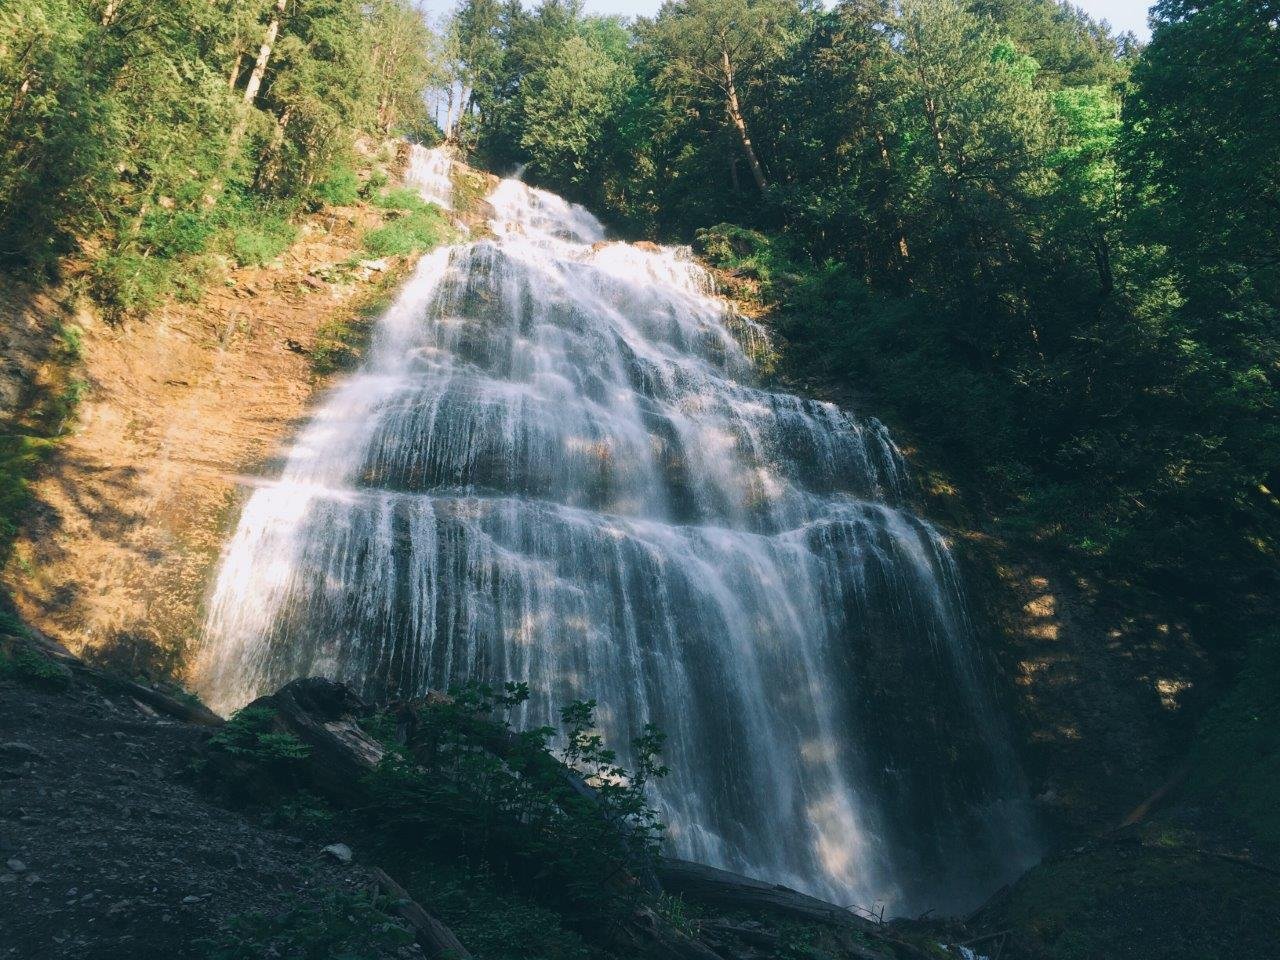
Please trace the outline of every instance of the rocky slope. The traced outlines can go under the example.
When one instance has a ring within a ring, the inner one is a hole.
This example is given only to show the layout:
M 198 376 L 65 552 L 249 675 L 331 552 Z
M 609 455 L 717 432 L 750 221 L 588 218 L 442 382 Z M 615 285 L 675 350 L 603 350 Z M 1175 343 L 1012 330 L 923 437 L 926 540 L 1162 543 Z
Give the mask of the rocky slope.
M 145 316 L 109 324 L 79 293 L 74 277 L 60 287 L 38 291 L 10 279 L 0 279 L 0 328 L 6 360 L 0 373 L 0 415 L 11 423 L 75 380 L 79 402 L 73 420 L 57 428 L 58 438 L 32 487 L 3 580 L 25 620 L 74 651 L 85 651 L 142 675 L 182 677 L 208 577 L 247 475 L 258 475 L 287 439 L 333 366 L 334 341 L 362 322 L 411 267 L 412 256 L 369 260 L 360 238 L 396 213 L 362 203 L 320 211 L 301 223 L 298 241 L 276 260 L 260 267 L 228 268 L 195 302 L 170 301 Z M 75 355 L 60 349 L 59 333 L 75 328 Z
M 0 955 L 17 960 L 75 958 L 97 959 L 201 956 L 193 941 L 214 935 L 221 920 L 261 910 L 272 916 L 301 906 L 318 907 L 335 894 L 350 895 L 371 886 L 369 870 L 322 853 L 320 846 L 263 827 L 207 801 L 194 788 L 190 770 L 195 751 L 211 729 L 163 716 L 123 691 L 107 694 L 81 682 L 54 690 L 3 679 L 0 690 L 0 896 Z

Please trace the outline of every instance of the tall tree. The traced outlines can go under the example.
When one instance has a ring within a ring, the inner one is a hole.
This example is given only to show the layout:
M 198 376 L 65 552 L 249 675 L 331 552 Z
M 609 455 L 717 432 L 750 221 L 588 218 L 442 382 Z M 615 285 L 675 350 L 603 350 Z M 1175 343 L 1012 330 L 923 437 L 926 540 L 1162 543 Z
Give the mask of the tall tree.
M 748 89 L 763 82 L 806 20 L 807 8 L 791 0 L 667 0 L 654 20 L 642 24 L 642 38 L 652 48 L 654 60 L 659 64 L 658 83 L 676 103 L 696 100 L 718 102 L 732 130 L 756 186 L 763 195 L 770 184 L 753 142 L 745 99 Z

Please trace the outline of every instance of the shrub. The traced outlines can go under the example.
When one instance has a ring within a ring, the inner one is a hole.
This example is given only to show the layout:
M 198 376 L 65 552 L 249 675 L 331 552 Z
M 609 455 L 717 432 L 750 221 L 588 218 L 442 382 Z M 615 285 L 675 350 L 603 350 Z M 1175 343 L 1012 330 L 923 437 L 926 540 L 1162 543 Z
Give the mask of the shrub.
M 204 251 L 218 226 L 215 220 L 205 212 L 188 210 L 173 211 L 161 209 L 148 215 L 143 222 L 139 239 L 152 255 L 171 259 Z
M 206 960 L 260 960 L 266 956 L 283 960 L 372 960 L 396 956 L 398 950 L 412 942 L 412 935 L 385 911 L 387 900 L 363 893 L 344 893 L 328 892 L 317 902 L 292 901 L 283 911 L 273 914 L 255 911 L 231 917 L 214 936 L 197 940 L 195 946 Z
M 77 362 L 83 358 L 83 331 L 80 327 L 73 324 L 60 324 L 55 338 L 58 342 L 64 359 L 70 362 Z
M 391 211 L 397 211 L 399 215 L 388 223 L 367 233 L 363 240 L 365 249 L 375 256 L 402 255 L 431 249 L 452 239 L 453 231 L 442 209 L 436 205 L 423 200 L 415 190 L 407 188 L 396 188 L 377 192 L 370 200 L 375 205 Z
M 67 668 L 22 642 L 12 640 L 0 647 L 0 678 L 15 680 L 40 688 L 52 690 L 64 690 L 71 685 L 71 676 Z
M 347 166 L 336 166 L 329 176 L 315 187 L 315 196 L 329 205 L 343 206 L 355 203 L 359 195 L 359 184 L 356 172 Z
M 120 314 L 135 313 L 153 307 L 168 289 L 172 264 L 168 261 L 126 250 L 108 255 L 95 262 L 91 271 L 90 292 L 110 313 Z
M 491 870 L 498 880 L 511 883 L 575 922 L 601 922 L 627 911 L 640 891 L 623 878 L 648 872 L 663 828 L 644 795 L 648 781 L 667 772 L 657 761 L 663 737 L 650 727 L 634 742 L 635 771 L 625 771 L 594 729 L 594 701 L 580 701 L 566 707 L 561 716 L 565 746 L 559 759 L 548 748 L 554 730 L 548 726 L 516 734 L 509 725 L 509 714 L 529 697 L 526 684 L 507 684 L 501 692 L 480 683 L 453 689 L 450 701 L 429 701 L 413 709 L 413 733 L 406 745 L 394 744 L 368 782 L 371 801 L 367 810 L 402 852 L 410 850 Z M 593 799 L 574 784 L 574 776 L 591 788 Z
M 210 749 L 262 767 L 289 766 L 309 756 L 309 748 L 291 734 L 278 732 L 274 729 L 275 713 L 269 708 L 246 707 L 235 714 L 209 741 Z

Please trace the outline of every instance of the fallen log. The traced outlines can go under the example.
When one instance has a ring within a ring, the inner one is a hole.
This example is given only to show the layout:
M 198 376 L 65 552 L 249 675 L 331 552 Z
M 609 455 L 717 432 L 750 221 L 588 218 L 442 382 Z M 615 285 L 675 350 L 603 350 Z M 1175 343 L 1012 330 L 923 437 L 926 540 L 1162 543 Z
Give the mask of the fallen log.
M 384 747 L 360 726 L 359 720 L 373 714 L 372 706 L 344 684 L 317 677 L 294 680 L 273 694 L 258 698 L 246 707 L 273 710 L 278 728 L 293 735 L 311 750 L 308 768 L 317 791 L 341 802 L 361 802 L 363 777 L 376 769 L 386 752 Z
M 87 665 L 80 661 L 74 660 L 68 663 L 72 672 L 103 692 L 126 695 L 158 713 L 189 723 L 207 726 L 218 726 L 226 721 L 197 700 L 180 700 L 153 688 Z
M 665 891 L 700 903 L 732 910 L 765 911 L 792 919 L 853 928 L 870 932 L 877 926 L 847 909 L 778 884 L 770 883 L 718 868 L 672 858 L 662 858 L 656 866 L 657 877 Z
M 472 955 L 458 939 L 451 929 L 425 910 L 397 883 L 381 869 L 373 868 L 372 873 L 381 891 L 394 901 L 393 906 L 398 915 L 408 923 L 414 932 L 415 938 L 429 960 L 472 960 Z
M 637 945 L 649 955 L 667 960 L 733 960 L 681 932 L 650 908 L 642 907 L 635 912 L 627 926 Z

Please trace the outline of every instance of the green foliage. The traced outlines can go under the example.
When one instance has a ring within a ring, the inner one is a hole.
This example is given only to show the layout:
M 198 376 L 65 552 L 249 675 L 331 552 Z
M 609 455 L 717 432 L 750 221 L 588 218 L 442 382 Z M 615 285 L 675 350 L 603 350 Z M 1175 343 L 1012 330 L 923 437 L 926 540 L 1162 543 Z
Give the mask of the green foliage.
M 1275 801 L 1280 794 L 1280 637 L 1271 635 L 1254 642 L 1246 665 L 1232 690 L 1202 721 L 1191 754 L 1191 790 L 1203 800 L 1217 801 L 1228 818 L 1247 826 L 1250 835 L 1274 851 L 1280 851 L 1280 808 Z
M 374 203 L 387 209 L 403 212 L 389 222 L 366 233 L 362 241 L 365 249 L 374 256 L 392 256 L 427 251 L 449 241 L 454 233 L 446 215 L 438 206 L 425 201 L 414 191 L 402 188 L 381 193 L 374 197 Z
M 625 771 L 594 730 L 594 702 L 579 702 L 566 707 L 562 717 L 564 747 L 559 760 L 549 750 L 553 729 L 542 728 L 516 733 L 511 728 L 508 715 L 529 697 L 526 684 L 507 684 L 501 692 L 477 683 L 452 690 L 450 700 L 432 700 L 416 708 L 409 743 L 388 753 L 368 783 L 371 800 L 366 812 L 410 863 L 417 854 L 467 866 L 544 903 L 572 922 L 601 922 L 626 910 L 640 891 L 622 877 L 647 870 L 663 827 L 644 796 L 647 782 L 666 773 L 657 758 L 662 736 L 647 728 L 632 746 L 634 771 Z
M 195 946 L 205 960 L 260 960 L 266 956 L 286 960 L 379 960 L 397 956 L 398 949 L 412 943 L 412 934 L 387 914 L 387 901 L 366 894 L 329 891 L 313 902 L 296 897 L 278 914 L 256 911 L 230 917 L 214 935 L 196 941 Z
M 430 126 L 421 94 L 436 77 L 434 37 L 410 0 L 338 0 L 290 5 L 284 17 L 266 0 L 231 6 L 212 0 L 179 0 L 159 5 L 130 0 L 103 5 L 95 0 L 17 0 L 0 10 L 0 85 L 13 94 L 0 121 L 0 266 L 51 272 L 87 238 L 94 294 L 112 313 L 143 312 L 175 289 L 189 298 L 199 291 L 200 257 L 211 250 L 226 249 L 242 263 L 259 264 L 276 256 L 293 237 L 282 223 L 305 201 L 350 202 L 355 187 L 348 163 L 358 134 L 389 135 L 403 124 L 419 130 Z
M 328 204 L 338 206 L 350 205 L 356 202 L 359 197 L 359 181 L 355 171 L 347 166 L 337 166 L 330 173 L 328 177 L 315 187 L 315 193 L 318 198 Z
M 16 680 L 39 688 L 58 691 L 68 689 L 72 678 L 66 668 L 19 639 L 0 640 L 0 679 Z
M 76 363 L 83 359 L 83 330 L 75 324 L 65 323 L 59 325 L 56 337 L 64 360 L 70 363 Z
M 292 767 L 309 755 L 309 749 L 291 734 L 274 730 L 275 712 L 268 708 L 247 707 L 240 710 L 209 739 L 208 746 L 212 751 L 225 754 L 258 767 L 271 768 Z
M 267 219 L 252 226 L 246 226 L 235 231 L 230 240 L 230 250 L 239 264 L 247 266 L 262 266 L 279 257 L 292 243 L 296 235 L 294 227 L 284 218 L 279 217 Z

